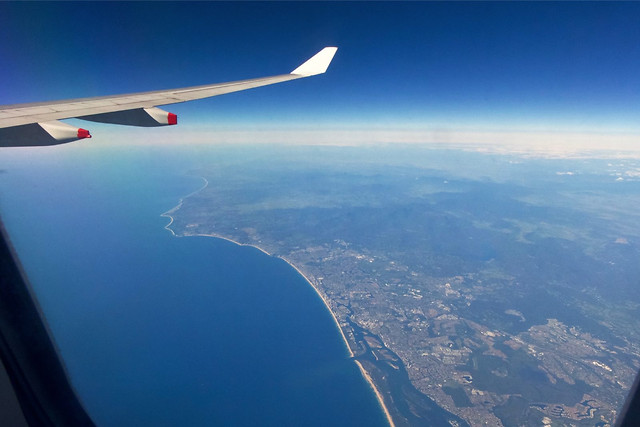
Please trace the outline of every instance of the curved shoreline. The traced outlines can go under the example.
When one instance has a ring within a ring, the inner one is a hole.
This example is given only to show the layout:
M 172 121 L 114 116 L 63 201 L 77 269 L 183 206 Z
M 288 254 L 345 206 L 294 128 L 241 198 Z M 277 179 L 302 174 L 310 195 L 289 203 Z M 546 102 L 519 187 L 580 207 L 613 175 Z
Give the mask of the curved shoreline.
M 198 236 L 218 238 L 235 244 L 239 246 L 246 246 L 254 248 L 269 256 L 283 260 L 301 276 L 302 276 L 320 298 L 333 319 L 335 325 L 339 331 L 348 352 L 349 356 L 357 365 L 363 377 L 368 383 L 373 391 L 390 427 L 395 427 L 393 420 L 380 392 L 374 383 L 372 378 L 359 361 L 354 358 L 354 354 L 336 315 L 331 308 L 326 298 L 307 276 L 295 265 L 287 259 L 281 256 L 275 256 L 264 249 L 255 245 L 242 243 L 236 241 L 230 238 L 216 234 L 189 234 L 177 235 L 170 227 L 175 219 L 170 215 L 180 209 L 185 199 L 202 190 L 208 186 L 209 182 L 203 177 L 201 177 L 205 182 L 204 186 L 197 190 L 180 199 L 177 205 L 159 216 L 167 217 L 171 220 L 164 228 L 172 233 L 173 236 L 178 237 Z
M 198 189 L 179 199 L 179 201 L 177 205 L 165 212 L 160 215 L 162 217 L 168 217 L 170 220 L 168 224 L 164 228 L 172 233 L 172 236 L 179 237 L 170 227 L 174 220 L 171 214 L 178 210 L 182 205 L 185 199 L 201 191 L 206 188 L 209 184 L 208 180 L 203 177 L 199 177 L 204 181 L 204 185 Z

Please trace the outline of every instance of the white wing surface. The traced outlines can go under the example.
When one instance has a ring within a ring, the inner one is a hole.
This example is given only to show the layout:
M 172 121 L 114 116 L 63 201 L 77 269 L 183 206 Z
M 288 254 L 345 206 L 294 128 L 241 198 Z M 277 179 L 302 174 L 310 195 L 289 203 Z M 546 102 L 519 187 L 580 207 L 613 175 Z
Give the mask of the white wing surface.
M 91 121 L 136 126 L 160 126 L 177 124 L 177 116 L 157 108 L 159 106 L 200 99 L 321 74 L 325 72 L 337 50 L 337 47 L 326 47 L 289 74 L 223 83 L 175 89 L 120 95 L 37 103 L 0 106 L 0 146 L 21 146 L 54 145 L 92 137 L 87 130 L 74 127 L 58 120 L 72 118 L 77 118 Z

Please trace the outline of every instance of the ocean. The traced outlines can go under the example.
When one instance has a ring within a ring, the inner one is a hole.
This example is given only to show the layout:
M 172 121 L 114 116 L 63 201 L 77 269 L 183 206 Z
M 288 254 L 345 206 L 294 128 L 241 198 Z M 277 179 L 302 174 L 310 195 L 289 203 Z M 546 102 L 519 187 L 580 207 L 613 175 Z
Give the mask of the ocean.
M 89 413 L 99 426 L 300 425 L 387 425 L 385 417 L 371 389 L 352 360 L 329 312 L 304 278 L 283 261 L 252 248 L 209 237 L 174 237 L 165 227 L 169 218 L 159 216 L 176 205 L 181 198 L 202 186 L 202 179 L 187 173 L 204 161 L 201 153 L 178 147 L 87 147 L 71 144 L 58 147 L 3 151 L 0 161 L 0 212 L 35 291 L 76 390 Z M 224 147 L 211 152 L 224 160 Z

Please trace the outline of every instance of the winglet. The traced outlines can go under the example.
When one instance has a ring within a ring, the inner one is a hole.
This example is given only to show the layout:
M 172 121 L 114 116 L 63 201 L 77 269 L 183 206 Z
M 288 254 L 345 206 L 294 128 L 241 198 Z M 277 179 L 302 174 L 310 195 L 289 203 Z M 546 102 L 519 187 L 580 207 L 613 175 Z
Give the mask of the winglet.
M 301 65 L 290 73 L 291 74 L 305 76 L 311 76 L 324 73 L 327 69 L 337 50 L 337 47 L 326 47 Z

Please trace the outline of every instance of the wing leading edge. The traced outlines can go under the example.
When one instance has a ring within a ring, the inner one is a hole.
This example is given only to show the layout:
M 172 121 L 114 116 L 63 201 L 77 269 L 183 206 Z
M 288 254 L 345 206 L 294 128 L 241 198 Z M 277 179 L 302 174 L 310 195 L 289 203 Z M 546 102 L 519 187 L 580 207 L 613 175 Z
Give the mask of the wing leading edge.
M 182 88 L 120 95 L 26 104 L 0 106 L 0 147 L 18 146 L 54 145 L 91 137 L 89 132 L 58 121 L 62 119 L 75 118 L 97 122 L 137 126 L 160 126 L 177 124 L 177 116 L 157 108 L 159 106 L 206 98 L 307 77 L 324 73 L 337 51 L 337 47 L 326 47 L 290 73 L 267 77 L 223 83 Z

